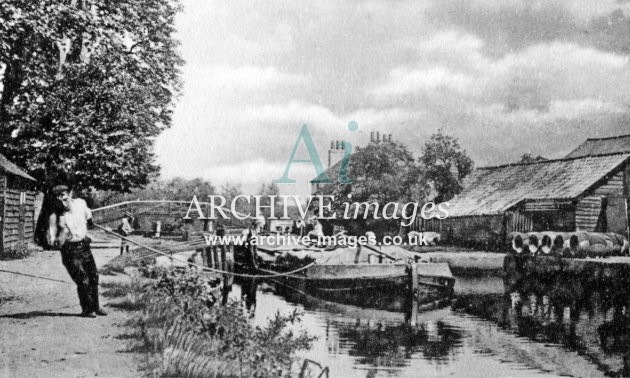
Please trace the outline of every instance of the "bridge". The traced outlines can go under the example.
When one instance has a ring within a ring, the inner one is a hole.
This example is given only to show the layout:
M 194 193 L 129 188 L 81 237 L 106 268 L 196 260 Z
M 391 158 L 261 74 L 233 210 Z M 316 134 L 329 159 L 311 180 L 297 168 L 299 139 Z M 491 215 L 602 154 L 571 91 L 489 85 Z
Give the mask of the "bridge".
M 183 219 L 191 206 L 191 201 L 155 200 L 138 200 L 123 202 L 98 208 L 92 210 L 94 223 L 115 229 L 120 225 L 123 218 L 129 216 L 134 218 L 132 225 L 136 232 L 147 235 L 156 233 L 159 221 L 161 234 L 168 236 L 180 236 L 186 233 L 193 233 L 212 232 L 218 227 L 222 227 L 227 230 L 248 228 L 253 218 L 236 212 L 241 219 L 237 218 L 230 209 L 222 208 L 229 217 L 228 219 L 198 219 L 198 213 L 194 207 L 191 211 L 191 219 Z M 204 215 L 208 215 L 211 208 L 209 202 L 199 202 Z

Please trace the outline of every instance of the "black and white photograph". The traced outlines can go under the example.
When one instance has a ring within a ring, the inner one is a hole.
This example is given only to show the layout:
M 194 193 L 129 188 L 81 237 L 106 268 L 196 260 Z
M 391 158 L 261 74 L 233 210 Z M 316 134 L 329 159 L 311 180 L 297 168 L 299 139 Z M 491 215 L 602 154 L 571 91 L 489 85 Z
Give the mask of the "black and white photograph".
M 630 0 L 0 0 L 0 377 L 294 377 L 299 378 L 458 377 L 630 377 Z

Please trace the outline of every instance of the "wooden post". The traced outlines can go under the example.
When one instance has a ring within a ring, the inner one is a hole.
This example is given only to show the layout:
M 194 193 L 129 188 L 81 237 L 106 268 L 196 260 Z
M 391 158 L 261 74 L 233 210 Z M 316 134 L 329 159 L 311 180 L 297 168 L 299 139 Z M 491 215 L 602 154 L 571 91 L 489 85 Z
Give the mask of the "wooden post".
M 206 267 L 208 267 L 208 260 L 206 252 L 206 248 L 208 247 L 202 247 L 197 249 L 196 248 L 195 254 L 200 253 L 201 253 L 202 259 L 202 265 Z
M 205 247 L 205 251 L 207 263 L 208 268 L 209 267 L 214 268 L 215 264 L 214 257 L 213 252 L 212 254 L 213 247 L 212 245 Z
M 221 264 L 220 255 L 218 250 L 218 246 L 214 245 L 213 248 L 214 264 L 214 268 L 217 269 L 221 269 Z
M 417 267 L 415 261 L 410 263 L 409 272 L 410 275 L 409 280 L 410 291 L 409 295 L 411 296 L 410 300 L 411 306 L 411 311 L 410 326 L 416 326 L 417 315 L 418 307 L 418 300 L 417 296 L 418 292 L 418 284 Z

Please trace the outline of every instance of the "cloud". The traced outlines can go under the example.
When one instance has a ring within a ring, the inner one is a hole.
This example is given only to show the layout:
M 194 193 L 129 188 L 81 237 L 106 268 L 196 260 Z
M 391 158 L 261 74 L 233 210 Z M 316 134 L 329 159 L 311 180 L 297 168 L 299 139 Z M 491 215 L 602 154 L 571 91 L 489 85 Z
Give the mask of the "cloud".
M 263 67 L 251 66 L 237 67 L 220 66 L 207 69 L 200 70 L 198 80 L 205 82 L 213 86 L 216 91 L 256 91 L 277 89 L 283 87 L 288 87 L 302 85 L 308 85 L 310 81 L 310 76 L 302 74 L 293 74 L 280 72 L 276 67 Z M 198 81 L 192 83 L 198 83 Z
M 159 138 L 155 148 L 165 175 L 203 175 L 212 181 L 268 182 L 282 171 L 302 124 L 308 124 L 323 161 L 330 139 L 350 141 L 355 146 L 365 145 L 372 130 L 392 134 L 418 154 L 427 138 L 439 127 L 460 138 L 461 144 L 479 165 L 508 162 L 527 152 L 558 158 L 585 137 L 621 134 L 627 129 L 630 77 L 628 59 L 630 52 L 630 26 L 626 2 L 609 1 L 593 2 L 502 0 L 455 0 L 423 1 L 399 0 L 395 2 L 363 1 L 304 2 L 299 0 L 253 1 L 187 0 L 178 24 L 182 47 L 185 89 L 174 115 L 174 126 Z M 359 131 L 352 132 L 346 127 L 350 120 L 358 121 Z M 301 194 L 308 192 L 308 183 L 301 185 Z
M 242 114 L 242 119 L 247 122 L 259 123 L 277 125 L 284 125 L 288 124 L 297 125 L 308 124 L 315 127 L 322 128 L 331 128 L 338 127 L 343 124 L 343 120 L 326 107 L 306 103 L 299 101 L 292 101 L 282 104 L 266 104 L 259 106 L 245 108 Z
M 434 67 L 436 68 L 412 70 L 405 68 L 397 68 L 391 71 L 387 83 L 372 90 L 371 92 L 379 96 L 397 96 L 414 93 L 420 91 L 431 91 L 440 89 L 444 89 L 456 92 L 465 93 L 469 91 L 474 79 L 466 74 L 454 72 L 444 67 Z
M 460 103 L 466 108 L 499 105 L 508 111 L 523 110 L 536 110 L 535 114 L 543 114 L 554 103 L 589 100 L 605 104 L 607 106 L 574 108 L 577 116 L 589 109 L 598 113 L 610 109 L 616 111 L 621 108 L 620 104 L 630 101 L 630 95 L 625 89 L 630 83 L 630 68 L 628 56 L 565 42 L 542 43 L 496 58 L 483 54 L 483 44 L 475 36 L 452 32 L 436 34 L 425 43 L 417 47 L 422 54 L 431 54 L 431 62 L 421 56 L 417 61 L 418 68 L 398 67 L 391 70 L 382 84 L 368 91 L 368 95 L 378 100 L 405 99 L 408 103 L 421 107 L 446 101 L 454 105 Z

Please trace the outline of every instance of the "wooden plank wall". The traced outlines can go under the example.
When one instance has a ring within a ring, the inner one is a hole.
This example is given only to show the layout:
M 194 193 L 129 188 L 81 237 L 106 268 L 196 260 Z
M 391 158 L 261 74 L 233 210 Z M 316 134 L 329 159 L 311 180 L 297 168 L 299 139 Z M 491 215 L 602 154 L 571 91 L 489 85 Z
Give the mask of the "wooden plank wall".
M 625 216 L 625 208 L 624 194 L 626 190 L 624 182 L 624 171 L 621 171 L 608 179 L 605 183 L 595 189 L 587 196 L 580 200 L 576 208 L 576 230 L 583 231 L 607 231 L 620 232 L 614 226 L 615 230 L 600 230 L 602 225 L 608 229 L 607 225 L 625 224 L 625 220 L 617 218 Z M 602 214 L 603 198 L 607 199 L 607 207 L 611 207 L 606 212 L 607 219 L 600 219 Z
M 24 209 L 23 233 L 24 237 L 20 239 L 20 203 L 21 191 L 10 189 L 4 189 L 4 196 L 3 236 L 3 251 L 6 250 L 20 248 L 26 245 L 27 242 L 32 242 L 34 238 L 35 223 L 34 212 L 35 192 L 31 191 L 26 191 Z
M 420 218 L 414 223 L 413 229 L 419 231 L 430 231 L 442 233 L 443 240 L 447 243 L 469 245 L 492 249 L 504 242 L 505 235 L 504 214 L 491 215 L 459 217 L 446 218 L 442 220 L 434 218 L 427 220 Z
M 602 197 L 600 196 L 594 195 L 583 198 L 576 206 L 576 231 L 595 231 L 598 223 L 602 208 Z
M 513 212 L 506 212 L 506 233 L 508 234 L 511 232 L 529 232 L 533 231 L 533 225 L 532 214 L 528 212 L 522 212 L 517 211 Z
M 619 196 L 623 196 L 624 190 L 624 175 L 622 170 L 615 175 L 610 178 L 607 182 L 602 185 L 598 187 L 593 191 L 593 195 L 598 196 L 615 197 Z
M 0 253 L 1 255 L 4 251 L 4 221 L 5 217 L 4 210 L 4 186 L 0 187 Z M 4 176 L 0 175 L 0 181 L 4 181 Z

